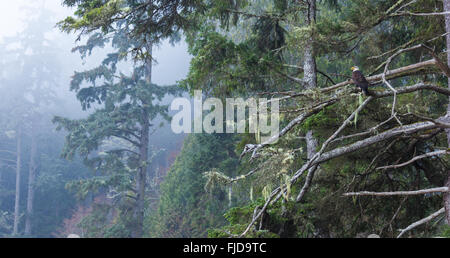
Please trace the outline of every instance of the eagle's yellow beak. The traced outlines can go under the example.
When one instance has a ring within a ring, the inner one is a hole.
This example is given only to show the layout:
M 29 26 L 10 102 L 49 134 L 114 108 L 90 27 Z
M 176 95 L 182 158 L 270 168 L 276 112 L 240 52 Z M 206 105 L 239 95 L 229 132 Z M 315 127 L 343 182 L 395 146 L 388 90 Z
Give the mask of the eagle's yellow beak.
M 354 66 L 352 66 L 351 69 L 353 71 L 357 68 Z

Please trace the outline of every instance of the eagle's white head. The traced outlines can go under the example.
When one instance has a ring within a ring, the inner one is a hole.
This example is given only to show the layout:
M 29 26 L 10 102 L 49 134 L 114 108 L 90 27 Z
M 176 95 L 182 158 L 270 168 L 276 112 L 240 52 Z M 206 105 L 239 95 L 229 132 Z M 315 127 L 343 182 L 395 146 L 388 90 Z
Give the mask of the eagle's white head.
M 359 71 L 359 67 L 355 66 L 354 66 L 350 68 L 352 69 L 350 70 L 355 71 Z

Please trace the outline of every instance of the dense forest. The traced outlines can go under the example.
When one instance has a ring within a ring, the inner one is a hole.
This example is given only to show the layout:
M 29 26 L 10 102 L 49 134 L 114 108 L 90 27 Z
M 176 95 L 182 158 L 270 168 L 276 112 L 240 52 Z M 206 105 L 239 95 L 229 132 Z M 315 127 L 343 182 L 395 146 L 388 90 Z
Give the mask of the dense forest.
M 23 31 L 0 40 L 0 237 L 162 238 L 239 237 L 263 238 L 400 238 L 450 237 L 450 0 L 78 0 L 54 0 L 72 14 L 55 22 L 53 13 L 41 6 L 21 9 L 28 14 Z M 173 45 L 186 42 L 191 59 L 188 74 L 171 86 L 155 84 L 156 50 L 168 42 Z M 188 109 L 183 115 L 181 128 L 178 120 L 175 102 Z M 232 100 L 244 102 L 241 117 L 237 106 L 227 104 Z M 66 66 L 69 53 L 78 57 L 69 60 L 77 66 Z M 71 46 L 71 51 L 62 50 L 65 43 Z M 49 37 L 55 27 L 59 36 Z

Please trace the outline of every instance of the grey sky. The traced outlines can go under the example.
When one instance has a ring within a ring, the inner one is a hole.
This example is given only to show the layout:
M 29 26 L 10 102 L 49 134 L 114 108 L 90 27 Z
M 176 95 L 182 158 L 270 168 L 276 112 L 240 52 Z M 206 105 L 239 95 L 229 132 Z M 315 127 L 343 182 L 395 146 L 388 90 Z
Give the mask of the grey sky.
M 0 0 L 0 39 L 6 36 L 13 36 L 21 31 L 23 24 L 22 20 L 27 16 L 26 12 L 21 8 L 25 6 L 41 6 L 51 10 L 55 13 L 55 23 L 67 16 L 72 14 L 72 10 L 61 5 L 62 0 Z M 187 74 L 189 66 L 190 58 L 189 54 L 187 52 L 187 47 L 185 43 L 181 42 L 174 46 L 171 46 L 168 42 L 164 42 L 161 46 L 154 49 L 154 55 L 157 62 L 153 70 L 153 83 L 164 85 L 168 85 L 176 83 L 176 81 L 183 79 Z M 70 46 L 66 49 L 61 49 L 61 51 L 68 51 L 67 55 L 70 55 Z M 79 68 L 81 64 L 74 64 L 74 70 Z M 61 34 L 56 28 L 55 33 Z

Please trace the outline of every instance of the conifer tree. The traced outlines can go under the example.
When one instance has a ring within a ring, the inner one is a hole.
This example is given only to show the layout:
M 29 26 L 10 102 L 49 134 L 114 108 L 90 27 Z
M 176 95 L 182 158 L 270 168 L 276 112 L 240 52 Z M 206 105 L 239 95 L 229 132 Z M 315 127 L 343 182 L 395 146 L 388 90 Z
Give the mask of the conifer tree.
M 77 96 L 84 109 L 88 109 L 100 106 L 87 119 L 73 120 L 55 117 L 54 121 L 59 125 L 59 129 L 63 128 L 69 132 L 63 154 L 67 158 L 71 158 L 77 153 L 81 155 L 90 166 L 103 173 L 104 177 L 98 177 L 84 182 L 78 190 L 85 194 L 100 187 L 107 187 L 114 196 L 121 201 L 121 214 L 129 235 L 122 233 L 126 236 L 142 237 L 144 216 L 146 205 L 145 201 L 148 182 L 148 168 L 153 155 L 149 152 L 151 128 L 155 128 L 151 121 L 161 116 L 167 119 L 168 106 L 159 104 L 165 95 L 178 92 L 175 87 L 158 86 L 151 83 L 152 73 L 152 48 L 160 39 L 173 34 L 156 35 L 149 32 L 136 33 L 133 18 L 114 21 L 104 27 L 96 27 L 98 23 L 87 23 L 85 19 L 92 21 L 98 21 L 98 17 L 92 20 L 89 13 L 118 11 L 120 1 L 108 3 L 100 7 L 96 1 L 76 1 L 78 5 L 77 15 L 82 17 L 84 28 L 78 27 L 78 23 L 71 24 L 71 29 L 66 29 L 69 23 L 67 18 L 61 26 L 64 30 L 78 29 L 91 31 L 87 44 L 74 48 L 84 57 L 88 56 L 95 47 L 103 47 L 110 42 L 115 51 L 107 56 L 99 67 L 83 72 L 76 72 L 71 83 L 71 90 L 77 92 Z M 120 72 L 117 66 L 128 57 L 130 53 L 134 53 L 134 64 L 131 74 L 127 75 Z M 121 5 L 121 8 L 134 8 L 133 3 L 128 7 Z M 66 1 L 67 6 L 76 3 L 73 1 Z M 131 218 L 125 216 L 130 213 L 132 214 Z M 85 87 L 85 82 L 91 85 Z M 170 26 L 165 28 L 172 30 Z
M 36 154 L 37 144 L 37 138 L 42 132 L 42 117 L 58 103 L 54 89 L 57 85 L 57 79 L 60 72 L 57 58 L 49 40 L 45 38 L 46 29 L 52 27 L 48 12 L 43 10 L 37 12 L 26 21 L 26 26 L 23 32 L 17 36 L 7 37 L 1 45 L 4 50 L 2 68 L 3 74 L 1 78 L 3 90 L 8 91 L 8 96 L 0 107 L 3 111 L 0 119 L 4 132 L 9 132 L 8 137 L 16 138 L 16 148 L 13 152 L 15 157 L 16 185 L 15 198 L 13 235 L 20 235 L 21 231 L 19 227 L 22 215 L 25 219 L 25 235 L 30 236 L 32 232 L 32 224 L 34 209 L 34 195 L 36 180 L 36 165 L 40 157 Z M 32 150 L 29 161 L 28 186 L 24 192 L 22 170 L 27 167 L 27 162 L 24 149 L 26 141 L 29 135 L 32 143 Z M 26 211 L 21 212 L 21 197 L 26 192 Z M 35 9 L 24 9 L 29 13 L 35 12 Z

